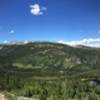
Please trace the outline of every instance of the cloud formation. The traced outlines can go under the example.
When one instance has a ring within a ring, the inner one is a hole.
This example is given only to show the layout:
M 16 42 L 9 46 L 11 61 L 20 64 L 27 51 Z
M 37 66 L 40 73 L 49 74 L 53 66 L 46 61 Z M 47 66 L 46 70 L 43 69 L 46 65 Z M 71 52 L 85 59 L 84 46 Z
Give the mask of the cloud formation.
M 100 47 L 100 38 L 85 38 L 87 39 L 83 39 L 78 41 L 65 41 L 61 40 L 57 42 L 60 43 L 61 43 L 73 46 L 81 45 L 95 47 Z
M 40 7 L 40 5 L 38 4 L 33 4 L 35 5 L 30 5 L 30 9 L 31 7 L 30 12 L 32 15 L 42 15 L 46 9 L 46 7 Z
M 10 33 L 13 34 L 16 32 L 14 30 L 10 30 Z
M 9 42 L 6 40 L 3 41 L 4 45 L 5 44 Z

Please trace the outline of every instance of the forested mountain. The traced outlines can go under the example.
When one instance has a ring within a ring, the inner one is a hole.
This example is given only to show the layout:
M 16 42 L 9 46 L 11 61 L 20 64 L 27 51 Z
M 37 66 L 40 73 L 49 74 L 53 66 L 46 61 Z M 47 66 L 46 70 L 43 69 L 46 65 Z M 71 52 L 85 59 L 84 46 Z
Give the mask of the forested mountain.
M 0 66 L 4 68 L 5 67 L 9 68 L 27 69 L 31 69 L 46 72 L 55 72 L 57 73 L 65 71 L 70 70 L 88 71 L 94 69 L 99 69 L 100 67 L 100 60 L 99 62 L 100 56 L 100 49 L 98 48 L 94 48 L 82 46 L 73 47 L 66 45 L 56 43 L 42 42 L 35 42 L 33 43 L 23 44 L 19 45 L 15 44 L 16 45 L 1 45 L 0 48 Z
M 95 81 L 99 81 L 100 79 L 100 48 L 96 48 L 81 46 L 72 47 L 67 45 L 57 43 L 45 42 L 32 42 L 34 43 L 22 44 L 13 44 L 0 45 L 0 91 L 6 91 L 10 93 L 10 97 L 13 94 L 20 96 L 32 97 L 39 98 L 36 100 L 99 100 L 100 98 L 99 93 L 100 95 L 100 88 Z M 11 100 L 18 100 L 16 99 L 8 99 Z M 92 98 L 99 98 L 97 99 L 90 99 Z

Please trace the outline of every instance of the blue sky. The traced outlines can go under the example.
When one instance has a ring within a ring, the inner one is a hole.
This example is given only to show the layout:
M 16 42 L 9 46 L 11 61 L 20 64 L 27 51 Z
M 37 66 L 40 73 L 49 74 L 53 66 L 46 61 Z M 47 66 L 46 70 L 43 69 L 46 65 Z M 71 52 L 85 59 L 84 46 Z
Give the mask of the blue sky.
M 8 41 L 19 40 L 17 41 L 30 40 L 35 40 L 58 41 L 60 40 L 65 41 L 79 41 L 83 39 L 96 39 L 100 38 L 100 0 L 0 0 L 0 42 L 2 42 L 6 40 Z

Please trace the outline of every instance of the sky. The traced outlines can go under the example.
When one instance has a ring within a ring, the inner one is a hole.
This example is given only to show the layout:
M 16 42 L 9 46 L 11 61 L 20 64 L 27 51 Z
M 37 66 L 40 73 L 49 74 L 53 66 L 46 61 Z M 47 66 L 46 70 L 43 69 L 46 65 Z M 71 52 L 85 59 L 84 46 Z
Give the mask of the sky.
M 61 43 L 74 44 L 84 44 L 100 46 L 100 0 L 0 0 L 0 43 L 6 43 L 9 41 L 26 41 L 24 40 L 31 41 L 57 41 Z

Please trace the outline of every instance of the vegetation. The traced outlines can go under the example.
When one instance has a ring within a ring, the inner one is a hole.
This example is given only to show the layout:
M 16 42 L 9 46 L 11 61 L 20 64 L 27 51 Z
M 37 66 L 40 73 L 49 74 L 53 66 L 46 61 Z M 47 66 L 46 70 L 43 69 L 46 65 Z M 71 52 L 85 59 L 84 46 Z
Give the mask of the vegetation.
M 35 43 L 31 43 L 19 45 L 0 45 L 0 91 L 5 91 L 8 93 L 5 93 L 9 100 L 17 100 L 20 96 L 32 98 L 36 98 L 38 100 L 100 100 L 100 60 L 99 62 L 100 56 L 100 49 L 98 48 L 93 48 L 80 46 L 76 47 L 72 47 L 65 45 L 56 43 L 42 42 L 33 42 Z

